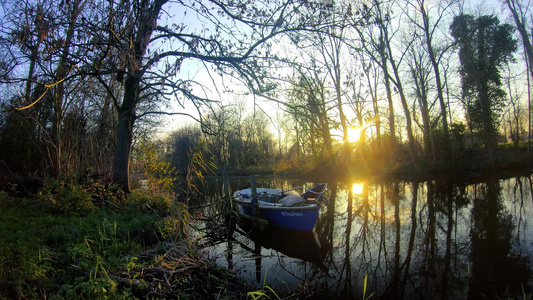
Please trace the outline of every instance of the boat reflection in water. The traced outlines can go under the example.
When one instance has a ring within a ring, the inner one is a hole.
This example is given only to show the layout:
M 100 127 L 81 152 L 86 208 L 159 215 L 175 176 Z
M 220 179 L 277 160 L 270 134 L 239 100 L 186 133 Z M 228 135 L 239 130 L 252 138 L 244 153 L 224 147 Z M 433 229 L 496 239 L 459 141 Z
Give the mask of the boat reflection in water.
M 250 228 L 250 224 L 242 225 L 241 223 L 241 227 L 250 239 L 264 248 L 275 250 L 289 257 L 294 258 L 313 263 L 318 266 L 323 266 L 324 255 L 322 246 L 315 231 L 308 231 L 306 232 L 280 228 L 278 227 L 269 227 L 263 230 L 254 230 Z
M 236 271 L 240 274 L 251 284 L 260 285 L 267 280 L 269 286 L 279 288 L 296 285 L 303 279 L 313 274 L 322 273 L 325 269 L 324 260 L 328 247 L 321 244 L 315 231 L 299 231 L 270 226 L 262 229 L 254 229 L 253 222 L 242 222 L 225 245 L 226 259 L 224 263 L 219 257 L 218 262 L 223 264 L 227 263 L 227 267 Z

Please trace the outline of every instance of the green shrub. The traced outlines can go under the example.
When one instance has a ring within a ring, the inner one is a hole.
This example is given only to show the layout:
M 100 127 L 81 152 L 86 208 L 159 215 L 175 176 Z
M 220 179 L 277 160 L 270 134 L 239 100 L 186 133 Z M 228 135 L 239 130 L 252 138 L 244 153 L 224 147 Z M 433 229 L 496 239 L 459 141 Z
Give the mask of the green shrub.
M 173 202 L 168 195 L 158 194 L 153 194 L 149 192 L 137 190 L 129 194 L 126 198 L 126 202 L 128 207 L 138 210 L 148 210 L 169 211 L 173 203 Z
M 75 184 L 71 181 L 64 179 L 54 179 L 45 181 L 42 189 L 38 193 L 38 198 L 51 209 L 62 212 L 88 212 L 96 210 L 94 205 L 92 195 L 85 186 Z
M 37 195 L 39 200 L 47 207 L 55 211 L 66 213 L 67 212 L 93 212 L 98 208 L 110 207 L 117 209 L 122 208 L 127 202 L 125 193 L 116 187 L 105 182 L 91 179 L 75 179 L 60 178 L 58 179 L 49 179 L 44 182 L 43 186 Z
M 132 299 L 132 293 L 128 290 L 119 290 L 117 283 L 108 277 L 88 278 L 82 276 L 74 279 L 73 284 L 66 284 L 62 285 L 57 294 L 52 296 L 51 299 L 92 299 Z
M 193 218 L 189 212 L 186 205 L 183 203 L 177 203 L 172 206 L 170 213 L 167 217 L 163 218 L 161 222 L 159 223 L 160 227 L 160 233 L 163 237 L 167 239 L 178 240 L 182 240 L 186 239 L 190 237 L 190 233 L 189 229 L 192 222 L 193 222 Z

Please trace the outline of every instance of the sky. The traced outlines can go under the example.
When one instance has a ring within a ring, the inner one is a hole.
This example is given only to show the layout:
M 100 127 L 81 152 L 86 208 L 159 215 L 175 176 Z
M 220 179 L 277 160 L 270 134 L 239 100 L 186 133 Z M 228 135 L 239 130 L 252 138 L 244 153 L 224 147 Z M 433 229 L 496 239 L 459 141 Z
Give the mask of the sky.
M 200 82 L 206 86 L 205 95 L 209 98 L 218 99 L 223 106 L 231 103 L 238 97 L 245 97 L 247 100 L 247 109 L 252 113 L 255 103 L 261 109 L 270 113 L 280 111 L 277 105 L 264 99 L 250 95 L 245 96 L 247 89 L 235 79 L 226 78 L 222 79 L 219 75 L 209 70 L 205 65 L 194 60 L 190 60 L 183 62 L 181 78 L 190 79 Z M 205 20 L 199 18 L 196 12 L 189 10 L 185 12 L 183 9 L 166 9 L 170 13 L 162 19 L 162 23 L 182 23 L 186 24 L 192 28 L 204 28 L 207 26 Z M 506 12 L 502 13 L 503 5 L 498 1 L 494 0 L 486 1 L 478 0 L 474 1 L 463 1 L 465 11 L 474 14 L 494 14 L 500 16 L 502 22 L 505 21 L 509 22 L 513 21 L 509 19 L 504 20 L 501 16 L 507 14 Z M 174 116 L 172 117 L 166 117 L 160 131 L 165 134 L 174 130 L 186 124 L 195 123 L 189 118 L 181 116 Z M 172 105 L 172 111 L 192 114 L 197 117 L 198 115 L 195 108 L 190 101 L 185 101 L 185 106 Z M 225 86 L 229 86 L 238 92 L 242 96 L 237 96 L 223 91 Z

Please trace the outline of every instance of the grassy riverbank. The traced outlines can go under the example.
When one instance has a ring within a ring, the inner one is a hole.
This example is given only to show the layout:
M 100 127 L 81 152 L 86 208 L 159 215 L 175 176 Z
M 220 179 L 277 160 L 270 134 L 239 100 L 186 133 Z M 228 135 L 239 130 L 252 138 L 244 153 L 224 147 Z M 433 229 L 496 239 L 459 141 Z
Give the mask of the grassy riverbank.
M 136 193 L 127 196 L 116 192 L 98 182 L 89 181 L 82 184 L 58 180 L 48 183 L 33 197 L 13 197 L 4 192 L 0 192 L 0 284 L 0 299 L 50 299 L 83 298 L 87 299 L 164 298 L 200 299 L 213 298 L 237 299 L 246 297 L 247 289 L 241 281 L 225 269 L 213 265 L 197 247 L 196 238 L 191 230 L 193 219 L 185 206 L 162 196 Z

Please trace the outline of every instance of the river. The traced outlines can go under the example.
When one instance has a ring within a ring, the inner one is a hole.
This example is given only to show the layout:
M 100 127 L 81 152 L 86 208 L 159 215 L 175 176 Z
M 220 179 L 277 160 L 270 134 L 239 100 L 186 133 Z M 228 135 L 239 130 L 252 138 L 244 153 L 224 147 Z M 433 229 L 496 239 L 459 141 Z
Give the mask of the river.
M 533 292 L 532 268 L 533 264 L 533 179 L 531 175 L 502 178 L 491 176 L 471 180 L 439 179 L 418 182 L 389 179 L 345 180 L 319 180 L 328 183 L 328 205 L 322 208 L 313 233 L 307 233 L 270 230 L 252 237 L 243 234 L 247 228 L 240 228 L 227 239 L 221 239 L 205 250 L 217 263 L 232 270 L 258 289 L 267 286 L 281 292 L 302 288 L 319 295 L 355 299 L 367 298 L 371 295 L 373 299 L 470 299 L 503 297 L 507 298 L 522 297 Z M 258 187 L 291 189 L 300 186 L 311 187 L 314 181 L 268 177 L 256 177 Z M 222 185 L 219 179 L 210 179 L 206 185 L 209 202 L 221 198 Z M 229 184 L 232 191 L 249 185 L 249 178 L 233 178 Z M 223 204 L 204 207 L 203 216 L 217 216 Z

